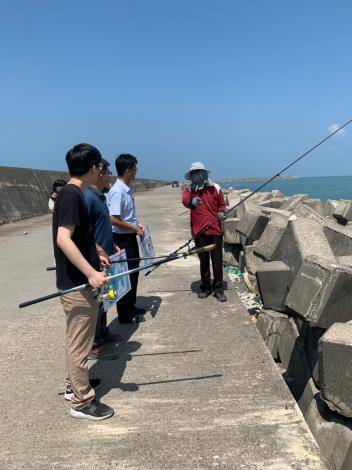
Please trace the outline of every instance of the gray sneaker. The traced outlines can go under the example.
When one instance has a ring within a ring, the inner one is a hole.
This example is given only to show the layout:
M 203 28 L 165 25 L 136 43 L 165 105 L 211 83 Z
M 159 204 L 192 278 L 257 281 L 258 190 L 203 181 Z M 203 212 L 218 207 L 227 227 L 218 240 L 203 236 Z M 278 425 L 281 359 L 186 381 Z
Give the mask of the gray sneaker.
M 97 421 L 103 420 L 109 418 L 114 415 L 114 410 L 110 407 L 100 402 L 95 398 L 91 403 L 82 409 L 78 410 L 71 408 L 70 413 L 71 417 L 81 419 L 85 419 Z

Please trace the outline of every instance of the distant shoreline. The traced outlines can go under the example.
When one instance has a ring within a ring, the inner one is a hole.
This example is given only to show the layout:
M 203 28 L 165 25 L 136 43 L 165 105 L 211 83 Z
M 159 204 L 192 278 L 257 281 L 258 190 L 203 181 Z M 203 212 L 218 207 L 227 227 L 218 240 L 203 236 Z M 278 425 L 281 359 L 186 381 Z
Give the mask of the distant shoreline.
M 259 177 L 239 178 L 235 178 L 219 179 L 215 179 L 217 183 L 222 183 L 237 182 L 242 183 L 246 182 L 250 182 L 265 181 L 271 178 L 271 177 L 267 176 L 269 177 Z M 278 180 L 287 180 L 298 179 L 302 177 L 292 176 L 286 176 L 281 177 L 277 177 Z
M 214 181 L 221 183 L 245 183 L 260 182 L 269 180 L 273 176 L 268 176 L 264 177 L 230 178 L 214 178 Z M 333 175 L 331 176 L 281 176 L 276 178 L 276 180 L 294 180 L 308 178 L 344 178 L 352 176 L 350 175 Z

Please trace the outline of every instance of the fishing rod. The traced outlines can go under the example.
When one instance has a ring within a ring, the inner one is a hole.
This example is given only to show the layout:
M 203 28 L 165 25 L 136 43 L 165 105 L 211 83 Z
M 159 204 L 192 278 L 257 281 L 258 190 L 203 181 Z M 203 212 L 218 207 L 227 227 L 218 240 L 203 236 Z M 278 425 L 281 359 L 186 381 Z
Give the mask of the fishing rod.
M 107 283 L 114 279 L 135 273 L 149 268 L 158 266 L 167 262 L 182 258 L 185 258 L 192 255 L 207 251 L 211 251 L 215 248 L 215 244 L 211 244 L 200 248 L 194 249 L 189 252 L 182 253 L 178 253 L 172 256 L 169 255 L 166 259 L 152 263 L 148 266 L 144 267 L 140 267 L 125 271 L 121 273 L 115 274 L 107 277 Z M 69 289 L 63 290 L 34 299 L 19 304 L 19 308 L 23 308 L 38 303 L 64 295 L 93 287 L 88 283 L 83 284 Z
M 210 228 L 214 225 L 222 222 L 228 217 L 229 213 L 238 207 L 278 177 L 313 151 L 340 131 L 351 123 L 352 119 L 350 119 L 342 125 L 337 129 L 324 138 L 282 169 L 282 170 L 275 174 L 256 189 L 242 199 L 236 204 L 229 209 L 221 216 L 211 223 L 208 224 L 201 230 L 184 244 L 176 250 L 169 255 L 173 256 L 183 249 L 189 247 L 190 243 L 203 234 Z M 145 276 L 147 276 L 157 268 L 157 265 L 154 268 L 146 273 Z
M 165 259 L 170 255 L 161 255 L 159 256 L 147 257 L 143 257 L 129 258 L 118 260 L 110 260 L 109 262 L 110 264 L 114 264 L 128 262 L 132 262 L 149 260 L 158 259 Z M 46 271 L 56 271 L 56 266 L 51 266 L 46 268 Z M 193 250 L 189 250 L 189 251 L 182 253 L 177 253 L 182 256 L 185 254 L 188 256 L 192 253 L 189 252 Z

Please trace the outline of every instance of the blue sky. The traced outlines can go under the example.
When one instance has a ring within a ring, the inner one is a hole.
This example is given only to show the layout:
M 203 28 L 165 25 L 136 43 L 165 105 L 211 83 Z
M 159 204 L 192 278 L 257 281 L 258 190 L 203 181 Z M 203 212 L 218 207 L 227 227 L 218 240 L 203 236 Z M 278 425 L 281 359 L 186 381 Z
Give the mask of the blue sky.
M 13 0 L 1 2 L 0 31 L 1 84 L 0 91 L 1 165 L 65 170 L 64 155 L 76 143 L 87 142 L 97 146 L 111 163 L 117 153 L 128 152 L 139 156 L 139 177 L 180 178 L 193 160 L 202 160 L 216 177 L 266 176 L 276 172 L 328 133 L 329 126 L 352 119 L 352 68 L 351 37 L 352 3 L 347 0 L 336 2 L 321 0 L 253 0 L 249 2 L 233 0 L 102 0 L 98 1 L 86 0 Z M 292 170 L 294 176 L 352 175 L 352 125 L 343 136 L 335 137 Z

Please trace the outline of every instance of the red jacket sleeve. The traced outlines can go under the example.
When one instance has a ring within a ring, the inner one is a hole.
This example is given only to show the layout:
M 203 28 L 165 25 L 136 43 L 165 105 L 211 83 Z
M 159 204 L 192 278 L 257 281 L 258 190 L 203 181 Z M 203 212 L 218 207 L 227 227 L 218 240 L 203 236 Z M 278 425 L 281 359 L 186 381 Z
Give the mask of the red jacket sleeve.
M 221 189 L 220 190 L 218 194 L 218 200 L 219 212 L 225 212 L 226 210 L 226 206 L 223 193 Z
M 182 202 L 184 206 L 190 209 L 191 207 L 192 194 L 190 190 L 187 188 L 183 190 L 182 197 Z

